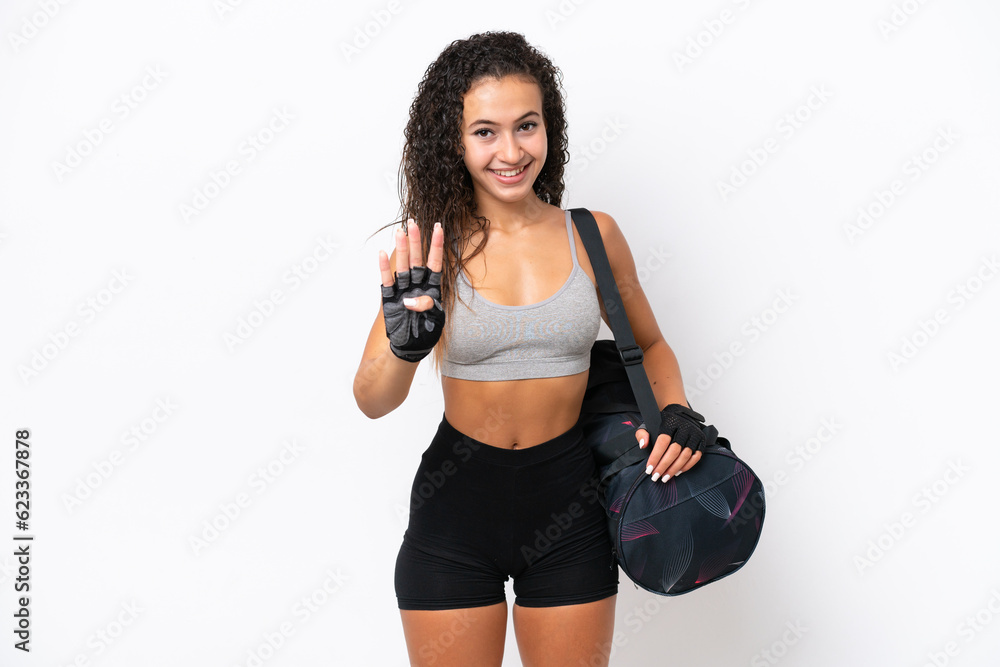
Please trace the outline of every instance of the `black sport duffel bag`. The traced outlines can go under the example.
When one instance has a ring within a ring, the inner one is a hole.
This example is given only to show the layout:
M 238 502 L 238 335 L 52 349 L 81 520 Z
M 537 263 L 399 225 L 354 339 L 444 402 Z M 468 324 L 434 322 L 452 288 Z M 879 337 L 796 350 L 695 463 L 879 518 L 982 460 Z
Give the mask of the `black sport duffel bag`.
M 765 504 L 763 485 L 751 468 L 733 453 L 729 442 L 711 424 L 703 428 L 707 441 L 700 461 L 682 474 L 663 482 L 655 482 L 644 472 L 650 449 L 639 449 L 635 431 L 644 423 L 653 444 L 661 431 L 661 416 L 642 364 L 642 351 L 635 343 L 594 218 L 586 209 L 571 209 L 572 214 L 594 269 L 616 340 L 596 340 L 591 352 L 590 373 L 581 416 L 584 438 L 593 451 L 599 470 L 598 494 L 607 516 L 616 557 L 625 574 L 642 589 L 664 595 L 680 595 L 729 575 L 742 567 L 756 548 L 764 520 Z M 705 418 L 691 411 L 695 419 L 703 423 Z

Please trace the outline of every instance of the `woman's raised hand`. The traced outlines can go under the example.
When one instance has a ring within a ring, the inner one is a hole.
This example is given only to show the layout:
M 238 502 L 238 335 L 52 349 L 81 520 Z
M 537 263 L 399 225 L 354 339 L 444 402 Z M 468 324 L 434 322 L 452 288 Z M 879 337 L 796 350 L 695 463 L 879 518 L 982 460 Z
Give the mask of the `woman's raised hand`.
M 440 289 L 444 236 L 440 223 L 435 223 L 427 265 L 422 264 L 422 248 L 419 227 L 409 219 L 406 234 L 401 227 L 395 234 L 396 272 L 394 281 L 388 257 L 383 249 L 379 251 L 383 312 L 390 349 L 399 358 L 412 362 L 418 362 L 429 354 L 439 339 L 445 323 L 445 314 L 442 306 Z

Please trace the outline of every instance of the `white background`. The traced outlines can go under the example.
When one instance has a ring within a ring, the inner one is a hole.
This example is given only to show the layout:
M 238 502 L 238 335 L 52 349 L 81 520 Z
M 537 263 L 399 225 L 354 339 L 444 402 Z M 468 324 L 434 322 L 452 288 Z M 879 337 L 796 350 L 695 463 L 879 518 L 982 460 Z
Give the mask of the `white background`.
M 621 580 L 613 664 L 734 665 L 993 665 L 1000 652 L 1000 543 L 996 530 L 997 408 L 998 234 L 1000 8 L 989 0 L 804 2 L 798 1 L 483 3 L 425 0 L 346 4 L 310 2 L 99 2 L 5 2 L 0 8 L 0 351 L 0 460 L 1 665 L 254 665 L 365 665 L 407 664 L 391 578 L 413 472 L 443 412 L 439 381 L 424 363 L 404 405 L 380 420 L 368 420 L 355 405 L 351 384 L 379 302 L 377 252 L 391 249 L 391 231 L 367 237 L 396 214 L 395 178 L 410 100 L 426 67 L 449 42 L 489 29 L 517 29 L 564 71 L 572 158 L 564 207 L 584 206 L 612 214 L 626 234 L 662 331 L 679 358 L 690 400 L 768 483 L 768 516 L 758 551 L 741 573 L 685 597 L 660 599 Z M 23 427 L 31 430 L 31 655 L 14 650 L 14 438 Z M 222 188 L 211 185 L 229 160 L 241 168 Z M 520 665 L 510 631 L 505 664 Z M 278 291 L 268 317 L 253 314 Z M 264 641 L 290 629 L 275 652 Z M 241 320 L 256 323 L 233 345 Z M 859 207 L 878 214 L 858 226 Z M 300 599 L 321 600 L 306 615 Z

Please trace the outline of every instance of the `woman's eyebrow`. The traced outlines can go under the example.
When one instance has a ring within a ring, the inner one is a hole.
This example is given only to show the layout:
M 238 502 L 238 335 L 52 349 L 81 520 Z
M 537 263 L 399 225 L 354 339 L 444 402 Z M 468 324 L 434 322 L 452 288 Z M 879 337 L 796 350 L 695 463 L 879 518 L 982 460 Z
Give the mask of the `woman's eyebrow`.
M 470 127 L 480 124 L 491 125 L 500 125 L 493 121 L 484 119 L 480 119 L 471 123 Z M 516 123 L 521 121 L 530 116 L 535 115 L 540 116 L 539 112 L 533 111 L 529 111 L 514 121 Z

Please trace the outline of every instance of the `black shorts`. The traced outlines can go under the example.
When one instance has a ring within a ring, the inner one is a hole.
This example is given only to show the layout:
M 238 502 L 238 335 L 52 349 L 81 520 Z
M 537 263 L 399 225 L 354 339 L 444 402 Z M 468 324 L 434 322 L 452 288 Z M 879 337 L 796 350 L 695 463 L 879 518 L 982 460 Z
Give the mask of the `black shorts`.
M 546 442 L 517 451 L 489 445 L 458 432 L 442 415 L 441 425 L 423 456 L 413 482 L 408 525 L 395 563 L 395 591 L 400 609 L 451 609 L 484 606 L 505 601 L 505 581 L 512 576 L 516 604 L 527 607 L 543 607 L 585 603 L 616 595 L 619 579 L 604 512 L 596 495 L 596 472 L 592 454 L 584 444 L 579 424 Z

